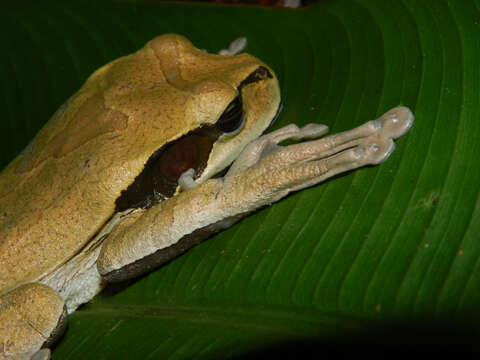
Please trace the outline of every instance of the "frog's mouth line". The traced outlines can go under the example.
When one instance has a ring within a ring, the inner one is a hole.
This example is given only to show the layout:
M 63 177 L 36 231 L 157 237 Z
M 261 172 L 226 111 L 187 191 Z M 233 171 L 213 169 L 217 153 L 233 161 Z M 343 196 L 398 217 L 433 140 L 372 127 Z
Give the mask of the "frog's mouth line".
M 173 196 L 178 186 L 178 180 L 183 173 L 190 169 L 194 169 L 194 179 L 200 177 L 207 165 L 213 145 L 222 134 L 233 135 L 242 128 L 245 119 L 241 93 L 242 87 L 248 84 L 273 77 L 267 68 L 260 66 L 237 86 L 237 96 L 226 108 L 214 125 L 204 125 L 172 142 L 163 146 L 152 154 L 142 171 L 116 201 L 115 213 L 134 208 L 149 208 L 160 202 Z M 279 116 L 280 107 L 271 123 Z

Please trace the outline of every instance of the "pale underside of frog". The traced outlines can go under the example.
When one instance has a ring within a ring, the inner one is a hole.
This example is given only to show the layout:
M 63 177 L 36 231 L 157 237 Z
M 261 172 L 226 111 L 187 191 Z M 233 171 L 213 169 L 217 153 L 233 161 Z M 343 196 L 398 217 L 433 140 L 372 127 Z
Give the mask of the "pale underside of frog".
M 379 164 L 387 159 L 394 149 L 394 140 L 407 132 L 413 123 L 413 115 L 407 107 L 396 107 L 380 117 L 349 131 L 321 138 L 329 130 L 325 125 L 309 124 L 301 128 L 292 124 L 262 136 L 263 132 L 277 116 L 281 107 L 279 86 L 273 70 L 249 54 L 235 55 L 243 46 L 242 40 L 232 43 L 232 47 L 221 55 L 209 54 L 197 49 L 185 38 L 172 34 L 156 37 L 134 54 L 120 58 L 102 67 L 89 77 L 81 89 L 60 108 L 29 145 L 0 175 L 0 359 L 49 359 L 48 346 L 65 330 L 66 316 L 103 289 L 107 281 L 122 281 L 142 274 L 179 255 L 209 236 L 230 226 L 251 212 L 280 200 L 288 194 L 317 184 L 335 175 L 367 165 Z M 300 142 L 287 146 L 279 146 L 280 142 L 291 139 Z M 216 175 L 229 168 L 225 175 Z

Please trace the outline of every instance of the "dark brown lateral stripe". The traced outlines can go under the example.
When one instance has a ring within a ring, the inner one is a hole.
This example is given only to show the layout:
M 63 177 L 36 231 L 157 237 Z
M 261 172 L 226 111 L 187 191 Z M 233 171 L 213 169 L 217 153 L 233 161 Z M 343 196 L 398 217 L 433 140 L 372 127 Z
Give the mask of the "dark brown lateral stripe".
M 105 280 L 109 282 L 118 282 L 127 280 L 133 278 L 150 271 L 159 266 L 181 255 L 191 248 L 205 240 L 212 235 L 228 228 L 249 214 L 243 213 L 219 221 L 196 230 L 180 239 L 178 242 L 166 248 L 160 249 L 153 253 L 135 261 L 121 268 L 112 271 L 106 274 L 102 275 Z

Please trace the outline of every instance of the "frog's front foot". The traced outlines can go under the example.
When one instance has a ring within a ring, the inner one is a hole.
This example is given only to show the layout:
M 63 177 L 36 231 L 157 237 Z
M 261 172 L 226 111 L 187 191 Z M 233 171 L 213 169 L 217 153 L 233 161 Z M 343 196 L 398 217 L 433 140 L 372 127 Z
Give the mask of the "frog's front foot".
M 388 159 L 395 147 L 394 140 L 405 134 L 412 126 L 414 119 L 412 112 L 407 107 L 396 107 L 375 120 L 370 121 L 354 129 L 325 137 L 317 140 L 313 140 L 282 147 L 278 143 L 287 139 L 297 139 L 317 137 L 323 134 L 326 129 L 317 124 L 310 124 L 300 129 L 289 125 L 270 134 L 266 134 L 249 145 L 240 156 L 232 167 L 226 178 L 227 183 L 231 182 L 232 186 L 239 187 L 241 182 L 251 184 L 244 192 L 234 192 L 245 198 L 250 198 L 259 206 L 279 200 L 290 192 L 299 190 L 319 183 L 335 175 L 367 165 L 376 165 Z

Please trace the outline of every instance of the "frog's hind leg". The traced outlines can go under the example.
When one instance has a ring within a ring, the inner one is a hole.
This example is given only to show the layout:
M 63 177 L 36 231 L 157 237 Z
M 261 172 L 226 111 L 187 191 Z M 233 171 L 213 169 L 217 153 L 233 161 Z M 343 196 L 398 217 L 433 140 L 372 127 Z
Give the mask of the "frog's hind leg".
M 63 301 L 59 294 L 48 286 L 36 283 L 23 285 L 5 294 L 0 297 L 0 359 L 25 360 L 46 360 L 50 358 L 50 351 L 46 348 L 62 335 L 66 327 L 66 313 Z

